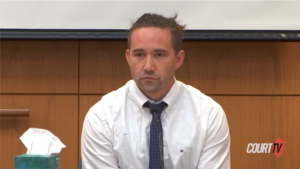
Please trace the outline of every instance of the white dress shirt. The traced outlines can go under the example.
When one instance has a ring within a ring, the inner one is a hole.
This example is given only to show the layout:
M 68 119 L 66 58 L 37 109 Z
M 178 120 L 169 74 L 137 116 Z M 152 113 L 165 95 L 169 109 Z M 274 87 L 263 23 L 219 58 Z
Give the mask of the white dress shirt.
M 117 90 L 109 93 L 93 106 L 89 110 L 84 121 L 81 139 L 81 145 L 82 169 L 145 169 L 149 168 L 149 156 L 150 124 L 152 119 L 152 115 L 148 108 L 143 107 L 143 104 L 149 100 L 139 89 L 134 81 L 130 80 L 123 86 Z M 185 84 L 175 79 L 175 82 L 170 90 L 162 100 L 169 105 L 161 114 L 161 119 L 163 132 L 164 162 L 165 169 L 209 169 L 230 168 L 230 136 L 228 123 L 225 113 L 219 104 L 193 87 Z

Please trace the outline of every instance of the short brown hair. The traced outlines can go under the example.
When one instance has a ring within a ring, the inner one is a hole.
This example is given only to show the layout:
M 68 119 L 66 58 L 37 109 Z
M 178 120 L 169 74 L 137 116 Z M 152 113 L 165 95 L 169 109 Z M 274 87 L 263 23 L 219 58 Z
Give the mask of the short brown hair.
M 131 40 L 131 36 L 134 30 L 139 28 L 148 27 L 164 28 L 168 28 L 170 30 L 171 36 L 171 42 L 175 52 L 175 56 L 180 51 L 182 42 L 183 40 L 183 30 L 185 27 L 185 25 L 180 25 L 180 24 L 176 22 L 177 14 L 175 14 L 175 16 L 168 18 L 158 14 L 145 13 L 147 14 L 144 14 L 140 17 L 134 22 L 129 30 L 128 37 L 128 48 L 130 48 Z

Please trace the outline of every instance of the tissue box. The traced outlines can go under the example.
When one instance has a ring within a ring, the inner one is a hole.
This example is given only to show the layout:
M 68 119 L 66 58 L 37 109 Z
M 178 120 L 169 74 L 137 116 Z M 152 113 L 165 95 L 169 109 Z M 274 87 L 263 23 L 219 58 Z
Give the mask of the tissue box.
M 24 155 L 15 156 L 15 169 L 59 169 L 59 155 L 55 154 L 56 155 L 36 155 L 22 154 Z

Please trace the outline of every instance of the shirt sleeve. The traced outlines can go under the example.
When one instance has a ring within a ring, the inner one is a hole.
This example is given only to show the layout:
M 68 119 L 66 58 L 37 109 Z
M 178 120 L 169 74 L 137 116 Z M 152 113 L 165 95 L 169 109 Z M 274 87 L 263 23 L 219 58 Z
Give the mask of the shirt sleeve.
M 117 160 L 114 155 L 113 150 L 111 135 L 109 128 L 107 124 L 108 123 L 105 119 L 100 117 L 96 115 L 96 113 L 90 110 L 85 118 L 82 130 L 81 143 L 81 155 L 82 169 L 117 169 L 118 167 Z M 104 113 L 103 111 L 98 113 Z
M 207 136 L 206 138 L 204 147 L 201 153 L 201 154 L 197 169 L 205 169 L 209 168 L 214 169 L 226 169 L 230 168 L 230 137 L 229 128 L 226 116 L 224 111 L 221 106 L 213 108 L 209 116 Z

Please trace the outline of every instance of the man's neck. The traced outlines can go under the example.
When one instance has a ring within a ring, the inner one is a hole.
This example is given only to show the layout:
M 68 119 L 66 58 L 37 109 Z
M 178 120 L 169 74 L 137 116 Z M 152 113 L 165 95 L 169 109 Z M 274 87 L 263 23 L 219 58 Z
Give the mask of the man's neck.
M 160 101 L 161 100 L 165 97 L 172 87 L 175 82 L 175 79 L 172 79 L 163 89 L 157 92 L 153 93 L 144 93 L 142 90 L 142 92 L 145 96 L 151 100 L 155 101 L 156 102 Z

